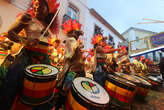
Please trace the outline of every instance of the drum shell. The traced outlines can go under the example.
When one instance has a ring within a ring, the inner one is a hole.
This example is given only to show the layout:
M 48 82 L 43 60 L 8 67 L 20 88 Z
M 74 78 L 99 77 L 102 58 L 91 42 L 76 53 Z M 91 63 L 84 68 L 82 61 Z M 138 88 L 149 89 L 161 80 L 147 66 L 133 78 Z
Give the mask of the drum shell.
M 137 86 L 139 86 L 141 82 L 136 78 L 132 75 L 130 75 L 122 73 L 115 73 L 115 75 L 119 77 L 129 81 Z
M 145 98 L 147 95 L 150 89 L 151 85 L 152 84 L 148 84 L 150 83 L 148 82 L 144 79 L 137 76 L 133 76 L 136 78 L 139 80 L 140 80 L 141 83 L 137 86 L 137 88 L 136 97 Z M 147 84 L 146 85 L 146 83 L 147 83 Z
M 157 79 L 156 81 L 150 78 L 148 78 L 148 82 L 152 84 L 152 86 L 159 86 L 163 83 Z
M 30 74 L 26 71 L 25 70 L 25 74 L 23 86 L 21 95 L 21 99 L 25 104 L 34 105 L 38 105 L 43 104 L 47 102 L 51 99 L 52 99 L 53 95 L 54 88 L 56 83 L 56 75 L 39 76 L 35 74 Z
M 78 92 L 76 88 L 75 88 L 73 84 L 72 85 L 71 89 L 70 89 L 67 97 L 65 103 L 65 110 L 93 110 L 91 109 L 98 110 L 105 110 L 108 106 L 109 103 L 105 104 L 98 104 L 87 99 Z
M 115 77 L 114 75 L 113 77 L 109 78 L 111 77 L 108 77 L 105 83 L 105 88 L 108 92 L 108 94 L 109 94 L 111 98 L 111 102 L 114 104 L 118 105 L 119 106 L 126 106 L 130 105 L 135 95 L 136 91 L 136 86 L 134 83 L 131 87 L 131 85 L 127 85 L 126 83 L 121 82 L 118 80 L 114 79 Z
M 143 84 L 142 81 L 143 80 L 145 79 L 140 80 L 142 79 L 140 77 L 138 78 L 137 76 L 122 74 L 124 73 L 121 73 L 116 75 L 120 75 L 118 76 L 121 77 L 135 84 L 136 84 L 136 97 L 140 97 L 141 95 L 142 98 L 146 97 L 149 91 L 150 87 L 150 85 Z

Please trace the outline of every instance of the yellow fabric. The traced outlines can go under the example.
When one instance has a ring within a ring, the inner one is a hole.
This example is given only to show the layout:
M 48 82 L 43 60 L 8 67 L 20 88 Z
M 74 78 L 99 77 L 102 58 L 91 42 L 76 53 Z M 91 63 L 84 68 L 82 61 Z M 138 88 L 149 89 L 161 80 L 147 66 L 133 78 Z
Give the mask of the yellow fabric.
M 74 110 L 88 110 L 88 109 L 79 104 L 73 97 L 71 93 L 71 91 L 70 91 L 67 98 L 68 98 L 68 102 L 66 103 L 70 103 L 69 104 L 73 109 Z
M 78 44 L 75 38 L 71 37 L 72 38 L 67 38 L 65 46 L 65 58 L 67 59 L 72 58 L 75 52 L 76 47 L 77 49 Z
M 24 86 L 27 88 L 35 91 L 35 90 L 39 91 L 37 90 L 41 91 L 42 90 L 47 90 L 53 88 L 55 86 L 56 82 L 55 80 L 50 82 L 41 83 L 35 82 L 30 81 L 25 78 L 24 79 Z
M 123 96 L 132 97 L 134 96 L 135 92 L 133 92 L 123 88 L 120 88 L 120 87 L 113 84 L 108 81 L 107 80 L 105 84 L 106 86 L 106 87 L 115 92 Z

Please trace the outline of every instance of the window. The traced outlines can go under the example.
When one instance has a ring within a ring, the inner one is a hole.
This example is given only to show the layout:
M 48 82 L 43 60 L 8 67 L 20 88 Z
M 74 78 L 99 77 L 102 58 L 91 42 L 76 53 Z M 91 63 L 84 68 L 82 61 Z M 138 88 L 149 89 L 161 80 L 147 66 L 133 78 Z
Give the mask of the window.
M 153 51 L 153 61 L 156 61 L 156 53 L 157 52 Z
M 74 6 L 70 6 L 68 7 L 67 16 L 68 16 L 72 19 L 78 20 L 78 10 L 74 8 L 72 7 Z
M 139 38 L 139 36 L 136 36 L 137 43 L 138 42 L 140 41 L 138 40 Z
M 160 54 L 159 52 L 160 59 L 163 57 L 161 52 Z
M 146 53 L 145 56 L 145 58 L 148 58 L 148 53 Z
M 109 34 L 108 37 L 109 39 L 107 43 L 114 47 L 115 44 L 114 41 L 113 37 Z
M 62 23 L 66 22 L 67 20 L 72 19 L 78 21 L 79 17 L 79 12 L 78 7 L 77 9 L 74 5 L 70 4 L 69 4 L 67 13 L 63 16 L 63 20 Z
M 103 31 L 99 26 L 95 25 L 94 31 L 94 35 L 100 34 L 103 35 Z
M 136 35 L 136 40 L 139 39 L 138 35 L 137 37 Z
M 127 43 L 128 42 L 128 38 L 126 38 Z

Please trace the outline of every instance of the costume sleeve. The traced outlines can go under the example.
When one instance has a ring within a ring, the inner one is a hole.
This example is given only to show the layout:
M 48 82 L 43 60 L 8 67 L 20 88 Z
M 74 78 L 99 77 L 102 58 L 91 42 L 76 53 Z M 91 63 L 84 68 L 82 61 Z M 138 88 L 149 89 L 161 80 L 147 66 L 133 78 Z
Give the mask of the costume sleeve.
M 17 34 L 24 28 L 25 28 L 32 19 L 31 15 L 30 15 L 26 13 L 23 14 L 19 17 L 17 19 L 11 26 L 8 31 L 8 37 L 10 40 L 19 43 L 17 42 L 21 42 L 19 37 L 21 37 Z
M 75 38 L 69 38 L 66 40 L 66 44 L 65 47 L 66 45 L 65 50 L 65 59 L 71 59 L 75 53 L 76 47 L 77 49 L 78 44 Z

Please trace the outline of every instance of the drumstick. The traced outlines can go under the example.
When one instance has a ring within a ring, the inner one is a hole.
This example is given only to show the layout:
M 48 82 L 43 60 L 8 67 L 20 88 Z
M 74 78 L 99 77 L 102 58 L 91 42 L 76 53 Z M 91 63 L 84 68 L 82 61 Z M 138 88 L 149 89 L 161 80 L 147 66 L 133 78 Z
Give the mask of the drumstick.
M 55 19 L 58 13 L 59 13 L 59 8 L 53 17 L 51 21 L 43 33 L 40 37 L 43 37 L 46 33 Z M 60 8 L 60 7 L 59 7 Z

